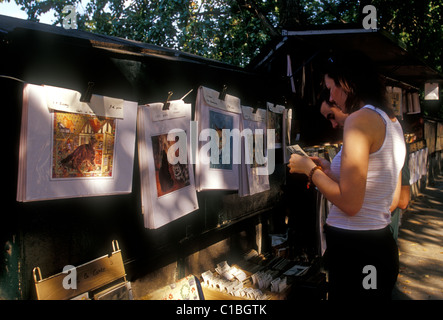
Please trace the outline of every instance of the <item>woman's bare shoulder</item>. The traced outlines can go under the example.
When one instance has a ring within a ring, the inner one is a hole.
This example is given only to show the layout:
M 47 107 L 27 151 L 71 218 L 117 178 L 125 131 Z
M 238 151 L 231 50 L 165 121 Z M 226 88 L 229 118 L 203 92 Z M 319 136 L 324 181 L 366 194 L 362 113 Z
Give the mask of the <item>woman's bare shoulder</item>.
M 369 129 L 370 131 L 374 130 L 378 130 L 384 126 L 384 122 L 382 118 L 378 113 L 373 110 L 365 108 L 356 111 L 349 115 L 346 120 L 345 125 L 351 126 L 353 127 L 357 126 L 363 129 Z

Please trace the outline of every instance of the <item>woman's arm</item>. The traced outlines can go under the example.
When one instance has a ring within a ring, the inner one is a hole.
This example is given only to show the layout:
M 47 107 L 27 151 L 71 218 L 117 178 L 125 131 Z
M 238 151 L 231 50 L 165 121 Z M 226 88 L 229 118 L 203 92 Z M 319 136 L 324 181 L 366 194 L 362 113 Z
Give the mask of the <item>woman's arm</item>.
M 323 158 L 319 157 L 310 157 L 311 160 L 317 165 L 321 166 L 323 172 L 333 180 L 337 182 L 338 182 L 338 178 L 333 174 L 330 168 L 331 164 L 330 162 Z
M 340 176 L 340 180 L 336 182 L 323 172 L 319 170 L 315 170 L 312 176 L 312 180 L 322 194 L 331 202 L 347 214 L 352 216 L 358 213 L 362 206 L 366 189 L 366 183 L 369 159 L 369 155 L 374 143 L 374 139 L 379 139 L 382 135 L 376 131 L 384 128 L 384 124 L 378 115 L 373 116 L 364 110 L 360 110 L 350 115 L 345 124 Z M 295 172 L 308 174 L 316 164 L 309 158 L 293 155 L 288 166 L 291 168 L 290 172 Z

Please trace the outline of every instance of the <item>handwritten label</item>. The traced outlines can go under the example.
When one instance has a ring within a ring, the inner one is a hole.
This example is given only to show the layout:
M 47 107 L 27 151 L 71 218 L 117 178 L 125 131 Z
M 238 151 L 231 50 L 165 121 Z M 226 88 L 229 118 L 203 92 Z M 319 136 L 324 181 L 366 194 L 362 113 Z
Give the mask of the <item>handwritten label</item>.
M 246 106 L 242 106 L 242 111 L 244 119 L 247 120 L 259 122 L 266 122 L 266 114 L 267 110 L 263 109 L 256 109 L 254 113 L 254 109 L 251 107 Z
M 269 111 L 276 113 L 284 114 L 285 106 L 275 104 L 267 102 L 267 104 Z
M 99 116 L 113 118 L 123 119 L 124 117 L 123 108 L 124 100 L 93 94 L 89 103 L 81 102 L 80 99 L 81 95 L 79 92 L 72 90 L 63 88 L 48 86 L 44 86 L 46 93 L 47 104 L 49 109 L 66 112 Z
M 83 278 L 84 281 L 85 280 L 99 275 L 105 272 L 106 270 L 105 266 L 100 268 L 91 270 L 93 271 L 91 272 L 87 272 L 89 271 L 84 272 L 78 280 L 79 284 Z
M 185 104 L 183 100 L 174 100 L 170 102 L 168 110 L 163 110 L 163 103 L 156 103 L 148 105 L 151 111 L 151 119 L 153 122 L 166 120 L 184 117 L 187 116 L 185 112 L 186 108 L 184 108 Z
M 203 91 L 203 95 L 206 102 L 209 106 L 235 113 L 241 113 L 240 99 L 231 95 L 226 94 L 225 100 L 221 100 L 217 97 L 219 97 L 219 92 L 209 88 L 201 87 Z

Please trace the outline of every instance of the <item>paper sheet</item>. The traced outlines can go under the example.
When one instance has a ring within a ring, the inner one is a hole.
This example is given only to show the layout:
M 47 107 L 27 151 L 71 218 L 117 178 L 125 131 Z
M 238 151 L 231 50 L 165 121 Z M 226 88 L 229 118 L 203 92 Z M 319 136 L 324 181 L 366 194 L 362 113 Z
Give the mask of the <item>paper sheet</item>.
M 185 104 L 182 100 L 170 101 L 169 110 L 162 110 L 164 103 L 155 103 L 145 106 L 139 106 L 138 117 L 138 133 L 139 139 L 138 143 L 141 183 L 142 208 L 144 216 L 145 227 L 152 229 L 158 228 L 198 209 L 198 204 L 195 186 L 193 167 L 190 161 L 190 156 L 189 152 L 190 138 L 191 104 Z
M 239 133 L 241 111 L 239 98 L 230 95 L 226 95 L 225 100 L 218 99 L 219 94 L 217 91 L 204 87 L 200 87 L 198 91 L 196 105 L 196 121 L 198 121 L 199 142 L 196 154 L 196 186 L 198 191 L 211 189 L 239 190 L 239 165 L 241 161 L 240 139 L 233 138 L 232 134 Z M 215 150 L 214 154 L 211 150 Z
M 55 111 L 49 108 L 48 101 L 67 101 L 60 98 L 57 93 L 64 92 L 71 96 L 79 96 L 75 91 L 59 88 L 49 91 L 43 86 L 26 84 L 24 88 L 24 98 L 20 141 L 17 201 L 30 201 L 130 193 L 132 189 L 132 178 L 134 158 L 137 106 L 136 102 L 122 101 L 120 105 L 122 113 L 117 116 L 124 118 L 101 117 L 89 112 L 87 114 Z M 94 101 L 104 101 L 99 97 L 90 103 L 91 110 L 95 109 Z
M 239 192 L 239 196 L 253 195 L 270 189 L 269 174 L 263 174 L 269 167 L 269 160 L 274 160 L 273 157 L 268 157 L 266 119 L 267 110 L 263 109 L 258 109 L 254 112 L 253 108 L 246 106 L 242 106 L 242 118 L 241 129 L 243 134 L 242 147 L 241 181 Z

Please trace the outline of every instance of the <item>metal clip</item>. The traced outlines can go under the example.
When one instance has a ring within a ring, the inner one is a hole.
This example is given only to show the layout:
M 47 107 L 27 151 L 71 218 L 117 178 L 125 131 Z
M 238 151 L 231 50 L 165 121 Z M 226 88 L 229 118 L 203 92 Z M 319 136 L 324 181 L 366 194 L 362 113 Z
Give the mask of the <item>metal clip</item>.
M 226 96 L 227 86 L 228 85 L 223 85 L 222 91 L 220 92 L 219 97 L 220 100 L 224 101 Z
M 171 97 L 173 94 L 172 90 L 171 92 L 170 90 L 168 93 L 168 96 L 164 104 L 162 109 L 163 111 L 168 110 L 169 110 L 170 103 L 169 101 Z
M 92 87 L 96 84 L 93 82 L 88 82 L 88 86 L 85 92 L 81 95 L 80 100 L 81 102 L 88 103 L 90 102 L 92 95 Z
M 33 270 L 33 272 L 34 282 L 37 283 L 42 280 L 42 278 L 41 271 L 39 267 L 35 267 Z M 38 273 L 39 279 L 37 279 L 37 277 L 36 270 Z
M 121 251 L 120 250 L 119 245 L 117 240 L 113 240 L 112 243 L 113 252 Z

